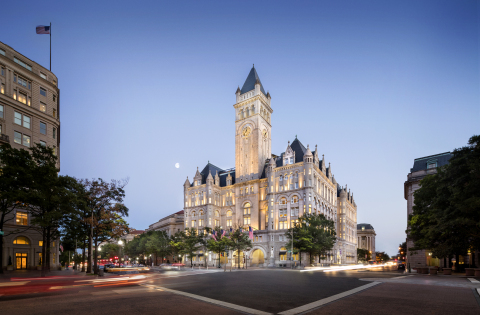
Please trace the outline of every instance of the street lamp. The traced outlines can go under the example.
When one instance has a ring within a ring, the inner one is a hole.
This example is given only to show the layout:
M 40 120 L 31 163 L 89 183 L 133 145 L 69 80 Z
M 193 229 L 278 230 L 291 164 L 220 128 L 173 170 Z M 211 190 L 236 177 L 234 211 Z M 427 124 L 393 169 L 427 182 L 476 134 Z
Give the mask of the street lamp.
M 206 267 L 208 271 L 208 252 L 205 252 L 206 258 Z

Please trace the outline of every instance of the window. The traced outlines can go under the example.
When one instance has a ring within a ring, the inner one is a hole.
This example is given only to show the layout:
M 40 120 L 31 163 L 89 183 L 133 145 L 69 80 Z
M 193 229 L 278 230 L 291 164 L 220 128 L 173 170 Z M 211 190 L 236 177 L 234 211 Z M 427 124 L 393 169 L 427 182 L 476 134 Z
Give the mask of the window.
M 22 66 L 31 71 L 32 71 L 32 67 L 20 60 L 15 57 L 14 58 L 14 62 Z
M 54 139 L 56 139 L 56 129 L 54 126 L 52 130 L 53 138 Z
M 53 95 L 52 93 L 52 98 L 53 102 L 56 102 L 56 95 Z
M 227 227 L 231 227 L 232 225 L 232 220 L 231 219 L 227 219 Z
M 4 118 L 4 109 L 3 105 L 0 105 L 0 118 Z
M 295 182 L 295 189 L 298 189 L 298 182 Z
M 46 80 L 47 80 L 47 77 L 44 73 L 40 72 L 40 77 Z
M 43 245 L 43 241 L 39 241 L 39 246 L 42 247 Z
M 22 137 L 21 133 L 15 131 L 14 134 L 14 142 L 18 144 L 21 144 L 22 142 Z
M 30 129 L 30 123 L 31 121 L 30 117 L 23 115 L 23 126 L 26 128 Z
M 5 94 L 5 86 L 2 82 L 0 85 L 0 92 L 1 94 Z
M 290 157 L 290 164 L 291 164 L 295 163 L 293 161 L 293 157 Z
M 46 92 L 47 93 L 45 89 L 44 88 L 40 88 L 40 94 L 44 96 L 46 96 Z
M 195 227 L 196 222 L 197 221 L 193 220 L 191 222 L 191 227 Z
M 218 217 L 220 216 L 219 212 L 217 209 L 215 212 L 215 216 Z
M 46 124 L 42 122 L 40 122 L 40 133 L 46 135 Z
M 249 215 L 251 212 L 250 213 L 251 209 L 251 204 L 247 202 L 244 206 L 244 215 Z
M 40 111 L 45 112 L 46 112 L 46 104 L 45 104 L 41 102 L 40 103 L 40 109 L 39 107 Z
M 20 77 L 18 77 L 17 82 L 20 85 L 27 88 L 27 86 L 30 90 L 30 84 L 27 82 L 28 81 Z
M 215 226 L 220 226 L 220 220 L 215 219 Z
M 17 100 L 22 103 L 25 104 L 26 104 L 27 96 L 26 94 L 20 92 L 19 91 Z
M 231 217 L 232 215 L 232 211 L 230 210 L 228 210 L 226 214 L 227 214 L 227 217 Z
M 42 141 L 40 141 L 40 145 L 41 145 L 45 147 L 46 147 L 46 142 Z
M 429 163 L 428 165 L 428 169 L 436 168 L 436 163 Z
M 287 221 L 280 221 L 279 224 L 279 229 L 288 229 L 288 225 Z
M 280 175 L 280 181 L 283 181 L 283 175 Z
M 248 217 L 244 217 L 244 225 L 250 225 L 251 219 L 249 215 Z
M 5 51 L 1 49 L 0 50 L 0 54 L 4 56 L 5 56 Z
M 13 244 L 20 245 L 29 245 L 30 243 L 28 238 L 21 236 L 19 236 L 14 239 Z
M 56 110 L 57 109 L 53 109 L 52 115 L 55 119 L 57 117 Z
M 28 218 L 28 214 L 24 212 L 17 212 L 16 215 L 16 224 L 19 225 L 27 225 Z
M 296 195 L 292 197 L 291 202 L 292 204 L 297 203 L 298 203 L 298 195 L 297 197 Z
M 199 227 L 203 226 L 204 224 L 204 219 L 199 219 Z

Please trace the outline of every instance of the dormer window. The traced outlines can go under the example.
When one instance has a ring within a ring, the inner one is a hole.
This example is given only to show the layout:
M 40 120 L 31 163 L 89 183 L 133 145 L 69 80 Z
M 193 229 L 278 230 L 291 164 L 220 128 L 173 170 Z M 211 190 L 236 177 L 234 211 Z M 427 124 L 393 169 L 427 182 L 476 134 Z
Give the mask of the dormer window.
M 295 163 L 293 161 L 293 157 L 290 157 L 289 161 L 290 159 L 290 164 L 291 164 Z
M 428 163 L 427 168 L 430 169 L 436 168 L 436 163 Z

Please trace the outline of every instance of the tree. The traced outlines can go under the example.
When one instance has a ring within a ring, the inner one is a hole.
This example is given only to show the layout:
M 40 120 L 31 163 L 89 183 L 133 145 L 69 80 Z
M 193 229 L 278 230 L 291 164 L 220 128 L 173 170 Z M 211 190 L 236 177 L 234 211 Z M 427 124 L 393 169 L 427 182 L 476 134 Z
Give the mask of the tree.
M 320 260 L 325 259 L 326 253 L 332 249 L 336 240 L 335 226 L 333 221 L 328 219 L 322 214 L 306 214 L 299 218 L 299 223 L 287 230 L 285 234 L 289 240 L 286 246 L 291 247 L 293 241 L 294 253 L 300 253 L 300 264 L 301 262 L 301 252 L 309 252 L 310 264 L 313 264 L 313 260 L 316 255 L 318 255 Z
M 145 247 L 145 254 L 154 254 L 155 260 L 156 263 L 158 256 L 162 257 L 163 262 L 163 257 L 169 255 L 171 252 L 170 244 L 170 239 L 165 231 L 150 231 L 140 236 L 146 238 Z
M 100 251 L 100 255 L 102 259 L 110 259 L 115 257 L 119 257 L 121 252 L 121 249 L 120 245 L 113 243 L 109 243 L 102 245 Z
M 414 241 L 415 246 L 407 249 L 413 254 L 417 250 L 430 250 L 434 257 L 449 257 L 456 254 L 456 267 L 459 267 L 458 255 L 464 254 L 471 250 L 480 250 L 480 136 L 476 135 L 470 138 L 467 146 L 454 150 L 448 164 L 442 167 L 437 168 L 437 173 L 429 175 L 422 179 L 420 183 L 421 187 L 414 193 L 415 204 L 413 208 L 413 212 L 409 217 L 407 231 L 408 236 Z M 476 265 L 473 260 L 472 265 Z
M 14 219 L 14 214 L 16 209 L 22 206 L 22 203 L 18 200 L 23 200 L 28 191 L 28 186 L 31 182 L 31 170 L 33 166 L 33 161 L 29 152 L 23 149 L 20 150 L 13 148 L 8 144 L 4 144 L 0 149 L 0 204 L 0 231 L 3 231 L 4 225 L 7 222 Z M 3 273 L 3 250 L 0 250 L 0 273 Z M 3 239 L 4 235 L 0 235 L 0 248 L 3 248 Z
M 390 260 L 390 256 L 386 253 L 382 251 L 383 252 L 378 251 L 376 253 L 375 251 L 376 257 L 376 261 L 381 262 L 388 262 L 386 261 Z
M 201 248 L 201 239 L 198 235 L 197 230 L 194 228 L 186 228 L 183 234 L 182 233 L 181 243 L 182 243 L 180 252 L 184 255 L 186 255 L 190 258 L 191 264 L 192 269 L 193 267 L 193 259 L 192 259 L 198 249 Z
M 206 246 L 208 250 L 213 252 L 217 254 L 218 256 L 218 266 L 220 269 L 221 263 L 221 255 L 227 250 L 228 250 L 231 244 L 229 238 L 225 236 L 222 236 L 222 231 L 220 227 L 215 227 L 214 230 L 216 234 L 215 238 L 208 238 L 206 242 Z
M 365 249 L 357 248 L 357 260 L 360 262 L 367 262 L 371 259 L 371 255 L 367 249 Z
M 207 252 L 208 248 L 207 247 L 208 241 L 210 238 L 210 234 L 212 230 L 210 227 L 204 227 L 204 229 L 203 230 L 199 230 L 199 234 L 201 242 L 200 242 L 204 252 L 205 267 L 208 263 L 207 260 Z
M 239 227 L 229 234 L 227 246 L 231 248 L 233 251 L 237 253 L 237 266 L 240 267 L 240 253 L 244 251 L 248 250 L 252 248 L 252 243 L 251 239 L 250 239 L 247 231 L 243 231 L 243 229 Z
M 52 148 L 37 144 L 35 146 L 30 149 L 33 163 L 29 169 L 31 173 L 31 181 L 27 184 L 28 192 L 22 200 L 32 215 L 31 223 L 34 228 L 38 229 L 41 234 L 43 239 L 42 254 L 42 277 L 44 277 L 46 270 L 50 270 L 50 262 L 51 242 L 60 238 L 60 230 L 63 218 L 73 209 L 71 207 L 72 201 L 75 197 L 74 192 L 76 188 L 77 182 L 74 178 L 67 176 L 58 176 L 59 169 L 56 167 L 58 158 L 54 153 Z
M 125 196 L 124 188 L 127 184 L 129 180 L 113 180 L 109 183 L 99 179 L 89 180 L 85 179 L 81 181 L 85 188 L 86 193 L 85 198 L 86 206 L 89 216 L 83 219 L 89 224 L 91 230 L 89 234 L 89 253 L 87 272 L 93 271 L 91 267 L 93 248 L 93 242 L 95 252 L 93 257 L 97 257 L 97 247 L 99 242 L 108 240 L 113 238 L 117 238 L 129 232 L 127 223 L 119 216 L 128 216 L 128 208 L 122 203 Z M 94 272 L 97 272 L 97 261 L 95 258 L 94 263 Z

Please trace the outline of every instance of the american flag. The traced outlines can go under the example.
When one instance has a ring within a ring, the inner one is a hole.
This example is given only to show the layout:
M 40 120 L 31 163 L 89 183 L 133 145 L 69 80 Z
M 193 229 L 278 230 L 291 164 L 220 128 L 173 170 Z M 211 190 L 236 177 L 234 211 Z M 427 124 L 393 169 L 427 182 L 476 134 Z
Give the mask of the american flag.
M 233 232 L 233 228 L 231 226 L 230 230 L 231 234 Z
M 253 229 L 250 225 L 249 227 L 249 239 L 250 237 L 253 241 Z
M 226 231 L 222 229 L 221 231 L 222 235 L 222 237 L 225 236 Z
M 36 34 L 50 34 L 50 26 L 44 26 L 40 25 L 36 27 Z
M 63 251 L 63 245 L 61 244 L 60 243 L 60 248 L 63 253 L 64 249 Z
M 216 236 L 216 232 L 214 229 L 212 232 L 212 238 L 216 240 L 217 242 Z

